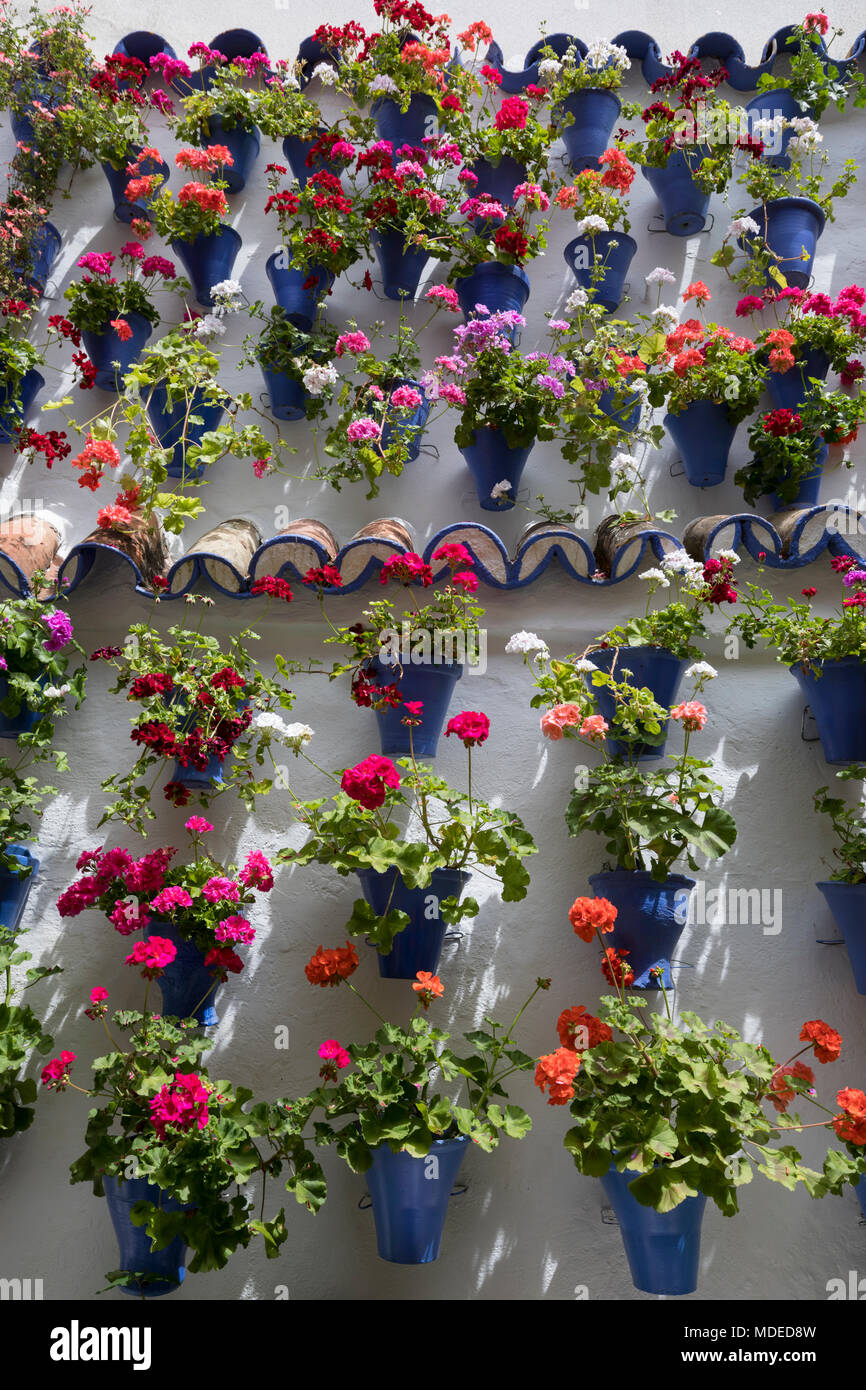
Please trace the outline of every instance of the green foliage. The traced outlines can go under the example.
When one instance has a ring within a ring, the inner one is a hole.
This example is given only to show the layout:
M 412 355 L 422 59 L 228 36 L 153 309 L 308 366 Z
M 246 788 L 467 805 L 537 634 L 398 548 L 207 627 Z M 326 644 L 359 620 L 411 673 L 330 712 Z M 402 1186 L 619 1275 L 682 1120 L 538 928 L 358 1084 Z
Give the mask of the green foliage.
M 814 471 L 819 452 L 824 443 L 836 443 L 854 433 L 866 416 L 866 398 L 861 392 L 852 397 L 841 390 L 830 391 L 822 382 L 812 381 L 803 402 L 796 412 L 802 427 L 796 432 L 775 436 L 765 428 L 766 415 L 753 421 L 749 434 L 749 440 L 753 453 L 752 461 L 735 473 L 735 481 L 743 490 L 746 501 L 752 504 L 761 496 L 775 491 L 782 502 L 793 503 L 804 478 Z
M 840 796 L 830 796 L 828 787 L 822 787 L 815 792 L 813 804 L 816 811 L 829 816 L 838 842 L 833 851 L 834 859 L 839 860 L 830 875 L 831 880 L 854 884 L 866 883 L 866 822 L 863 818 L 862 785 L 859 798 L 853 807 Z M 862 784 L 866 777 L 866 764 L 853 764 L 836 772 L 836 778 L 843 781 L 856 781 Z
M 790 598 L 780 604 L 772 592 L 757 585 L 747 584 L 741 594 L 741 611 L 732 619 L 728 630 L 739 634 L 751 650 L 760 641 L 765 647 L 776 650 L 778 660 L 789 666 L 801 664 L 821 679 L 821 660 L 837 660 L 849 657 L 866 660 L 866 620 L 863 607 L 857 604 L 841 605 L 833 617 L 823 617 L 813 613 L 810 603 Z
M 5 988 L 0 1009 L 0 1140 L 30 1127 L 34 1118 L 34 1103 L 38 1097 L 35 1079 L 21 1075 L 28 1058 L 34 1050 L 45 1055 L 52 1047 L 53 1039 L 45 1030 L 40 1019 L 28 1004 L 14 1002 L 16 992 L 12 978 L 12 969 L 32 959 L 31 953 L 18 949 L 17 942 L 22 932 L 14 932 L 0 923 L 0 976 L 5 976 Z M 47 976 L 59 973 L 60 967 L 28 969 L 23 991 Z

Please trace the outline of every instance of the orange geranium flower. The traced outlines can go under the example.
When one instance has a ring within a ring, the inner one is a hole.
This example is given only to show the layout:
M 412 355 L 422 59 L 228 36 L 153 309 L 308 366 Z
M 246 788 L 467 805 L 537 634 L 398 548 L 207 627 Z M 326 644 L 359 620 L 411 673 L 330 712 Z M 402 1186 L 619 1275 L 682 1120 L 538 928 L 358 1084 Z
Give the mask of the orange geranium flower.
M 833 1127 L 838 1137 L 853 1144 L 866 1146 L 866 1095 L 863 1091 L 852 1088 L 846 1088 L 837 1092 L 837 1100 L 844 1113 L 833 1121 Z
M 799 1036 L 802 1041 L 814 1044 L 815 1055 L 820 1063 L 827 1063 L 835 1060 L 840 1056 L 842 1040 L 841 1035 L 824 1022 L 819 1020 L 805 1022 Z
M 607 947 L 605 952 L 601 967 L 603 975 L 611 985 L 628 988 L 632 983 L 635 977 L 634 972 L 629 965 L 625 963 L 625 957 L 631 953 L 626 950 L 618 951 L 612 947 Z
M 814 1074 L 810 1068 L 800 1061 L 796 1061 L 792 1064 L 778 1068 L 771 1079 L 770 1088 L 773 1094 L 769 1097 L 777 1111 L 785 1111 L 787 1106 L 797 1093 L 787 1082 L 785 1078 L 791 1076 L 807 1082 L 810 1086 L 814 1084 Z
M 535 1074 L 535 1083 L 543 1092 L 549 1087 L 548 1104 L 553 1105 L 567 1104 L 574 1094 L 573 1082 L 580 1066 L 580 1056 L 573 1050 L 562 1047 L 550 1054 L 540 1057 Z
M 684 302 L 694 298 L 699 303 L 708 302 L 712 297 L 711 292 L 704 282 L 698 280 L 691 283 L 683 293 L 682 298 Z
M 608 932 L 613 930 L 617 914 L 617 908 L 605 898 L 578 897 L 569 910 L 568 917 L 575 931 L 586 943 L 591 943 L 597 931 Z
M 588 1013 L 584 1006 L 575 1006 L 562 1011 L 557 1022 L 557 1030 L 561 1044 L 564 1048 L 574 1051 L 581 1051 L 594 1047 L 600 1042 L 612 1040 L 612 1032 L 609 1026 L 596 1017 Z
M 355 947 L 348 940 L 345 948 L 323 949 L 321 944 L 304 969 L 310 983 L 322 986 L 334 986 L 350 976 L 358 968 L 359 960 Z
M 429 972 L 419 971 L 416 975 L 416 982 L 413 982 L 412 987 L 419 995 L 419 1001 L 426 1011 L 433 999 L 443 996 L 444 988 L 439 977 Z

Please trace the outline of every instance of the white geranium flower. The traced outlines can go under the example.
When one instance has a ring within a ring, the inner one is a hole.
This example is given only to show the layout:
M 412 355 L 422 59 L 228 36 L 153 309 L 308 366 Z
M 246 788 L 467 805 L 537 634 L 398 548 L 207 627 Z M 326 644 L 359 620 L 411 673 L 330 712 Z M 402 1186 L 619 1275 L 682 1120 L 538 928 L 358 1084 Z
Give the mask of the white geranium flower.
M 574 663 L 574 671 L 584 673 L 591 673 L 598 669 L 595 664 L 586 658 L 581 658 Z
M 570 316 L 586 306 L 589 302 L 589 297 L 585 289 L 579 287 L 571 293 L 565 305 L 565 313 Z
M 304 372 L 302 378 L 304 389 L 312 396 L 320 396 L 330 386 L 334 385 L 338 379 L 338 372 L 332 363 L 313 365 Z
M 735 565 L 740 563 L 740 557 L 737 552 L 731 549 L 721 549 L 717 552 L 718 558 L 728 560 L 731 564 Z
M 394 93 L 398 91 L 397 83 L 388 74 L 379 74 L 373 78 L 370 87 L 370 93 Z
M 788 154 L 809 154 L 823 142 L 823 135 L 817 130 L 805 131 L 800 135 L 795 136 L 789 141 Z
M 662 570 L 658 568 L 650 568 L 650 569 L 638 575 L 639 579 L 658 585 L 663 588 L 670 588 L 670 582 Z
M 69 683 L 65 683 L 59 687 L 52 685 L 48 685 L 45 689 L 45 695 L 49 698 L 62 698 L 70 692 L 71 687 Z
M 490 494 L 491 498 L 498 500 L 500 497 L 510 495 L 511 491 L 511 483 L 507 480 L 502 480 L 493 487 Z
M 548 58 L 541 60 L 538 64 L 538 76 L 543 79 L 555 79 L 562 72 L 562 63 L 554 58 Z
M 810 117 L 803 116 L 790 119 L 787 125 L 799 135 L 809 132 L 815 132 L 819 129 L 817 123 Z
M 293 723 L 284 727 L 282 737 L 285 743 L 298 755 L 314 736 L 314 732 L 308 725 L 301 723 Z
M 224 313 L 234 311 L 241 306 L 243 295 L 242 287 L 237 280 L 228 279 L 211 286 L 211 298 L 216 300 L 215 313 L 220 316 Z
M 759 234 L 760 230 L 758 223 L 752 218 L 748 216 L 733 219 L 728 229 L 727 235 Z
M 759 118 L 752 123 L 752 135 L 756 138 L 768 143 L 773 141 L 775 137 L 782 133 L 785 123 L 785 118 L 781 115 Z
M 549 655 L 549 649 L 546 643 L 536 634 L 525 630 L 521 630 L 511 636 L 506 645 L 505 650 L 507 654 L 529 654 L 534 652 L 543 653 L 545 660 Z
M 686 678 L 697 680 L 700 679 L 713 679 L 717 677 L 718 671 L 708 663 L 704 661 L 698 661 L 690 665 L 684 673 Z
M 605 219 L 598 215 L 590 215 L 578 221 L 576 229 L 578 236 L 591 235 L 598 233 L 611 231 Z
M 639 465 L 637 458 L 629 453 L 621 452 L 614 456 L 611 466 L 616 472 L 627 472 L 638 467 Z
M 675 283 L 676 277 L 672 271 L 662 267 L 656 267 L 646 275 L 645 279 L 647 284 L 654 284 Z
M 652 311 L 652 317 L 656 327 L 666 333 L 670 331 L 678 325 L 679 321 L 679 314 L 676 308 L 666 305 L 661 305 Z
M 605 40 L 596 40 L 588 45 L 584 61 L 586 67 L 598 70 L 609 65 L 616 66 L 623 72 L 629 69 L 631 65 L 626 49 Z
M 318 79 L 323 86 L 335 86 L 338 80 L 338 74 L 335 68 L 331 65 L 327 63 L 319 63 L 313 70 L 311 74 L 311 79 Z
M 195 336 L 199 338 L 204 338 L 214 335 L 223 335 L 226 331 L 226 326 L 217 315 L 210 313 L 205 315 L 195 323 Z

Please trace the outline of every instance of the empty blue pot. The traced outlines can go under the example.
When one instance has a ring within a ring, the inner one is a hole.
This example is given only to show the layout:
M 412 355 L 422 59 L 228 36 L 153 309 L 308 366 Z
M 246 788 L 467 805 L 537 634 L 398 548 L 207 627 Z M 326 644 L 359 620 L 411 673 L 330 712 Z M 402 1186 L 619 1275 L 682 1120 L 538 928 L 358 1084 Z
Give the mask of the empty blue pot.
M 15 844 L 6 845 L 6 851 L 20 863 L 22 870 L 27 869 L 31 871 L 24 876 L 4 868 L 0 868 L 0 924 L 12 933 L 16 930 L 22 916 L 39 867 L 39 861 L 23 846 Z
M 153 324 L 141 314 L 128 313 L 121 316 L 128 324 L 133 334 L 125 341 L 121 339 L 116 329 L 109 325 L 100 333 L 82 330 L 82 341 L 88 356 L 97 369 L 94 382 L 100 389 L 118 394 L 122 391 L 124 377 L 131 366 L 138 358 L 153 330 Z
M 335 276 L 321 266 L 312 265 L 304 271 L 282 263 L 287 259 L 282 252 L 275 252 L 267 260 L 265 269 L 277 304 L 284 310 L 289 321 L 306 332 L 310 330 L 318 312 L 320 302 L 333 284 Z
M 391 143 L 395 152 L 404 145 L 424 149 L 423 139 L 438 133 L 438 110 L 435 102 L 431 97 L 421 94 L 413 94 L 406 112 L 401 111 L 399 102 L 387 97 L 377 98 L 370 107 L 379 138 Z
M 132 1276 L 148 1276 L 138 1280 L 131 1276 L 129 1286 L 121 1286 L 123 1292 L 138 1297 L 158 1297 L 174 1291 L 183 1281 L 186 1272 L 184 1264 L 187 1247 L 181 1237 L 176 1237 L 161 1251 L 151 1251 L 151 1240 L 143 1226 L 132 1225 L 130 1210 L 138 1201 L 147 1201 L 167 1211 L 180 1211 L 185 1209 L 182 1204 L 145 1179 L 126 1180 L 105 1176 L 103 1182 L 109 1212 L 119 1247 L 120 1267 Z
M 169 407 L 167 390 L 162 384 L 153 388 L 146 411 L 162 448 L 173 449 L 173 457 L 167 469 L 169 477 L 197 479 L 201 476 L 205 468 L 203 464 L 189 465 L 184 469 L 185 450 L 192 445 L 199 445 L 205 433 L 217 428 L 224 413 L 224 406 L 205 403 L 204 392 L 195 392 L 189 403 L 184 395 L 174 406 Z M 185 445 L 183 440 L 184 424 L 188 414 L 201 417 L 203 423 L 187 425 Z
M 16 431 L 26 423 L 27 416 L 36 396 L 45 384 L 44 379 L 36 369 L 30 368 L 22 378 L 16 396 L 11 396 L 9 384 L 0 388 L 0 443 L 10 443 L 14 440 Z
M 667 413 L 664 418 L 664 426 L 678 448 L 688 482 L 697 487 L 716 486 L 724 481 L 731 447 L 736 433 L 737 425 L 731 422 L 726 406 L 711 400 L 699 400 L 691 403 L 678 413 Z
M 231 273 L 242 244 L 242 239 L 238 232 L 226 224 L 222 224 L 216 234 L 199 234 L 191 241 L 174 240 L 169 242 L 171 249 L 181 260 L 195 291 L 197 302 L 204 307 L 213 307 L 213 301 L 210 291 L 213 286 L 231 278 Z
M 460 448 L 475 483 L 479 505 L 483 510 L 500 511 L 510 510 L 514 507 L 521 478 L 533 445 L 522 447 L 508 447 L 502 432 L 489 427 L 481 427 L 473 431 L 473 443 Z M 509 492 L 496 497 L 492 496 L 493 487 L 502 482 L 509 482 Z
M 784 373 L 775 371 L 769 373 L 767 379 L 767 389 L 776 407 L 798 411 L 803 404 L 810 389 L 810 378 L 825 380 L 830 368 L 830 359 L 822 349 L 812 349 Z
M 616 389 L 610 388 L 600 393 L 596 403 L 601 411 L 627 434 L 631 434 L 638 426 L 642 408 L 642 398 L 636 393 L 626 392 L 619 405 L 616 398 L 621 394 Z
M 483 193 L 499 202 L 505 207 L 512 206 L 514 202 L 514 189 L 526 181 L 526 171 L 525 166 L 509 156 L 503 156 L 498 164 L 494 165 L 486 159 L 480 159 L 466 166 L 477 176 L 478 182 L 474 188 L 472 197 Z M 479 219 L 479 225 L 483 225 L 486 219 Z
M 102 168 L 110 187 L 114 204 L 114 215 L 118 221 L 129 225 L 134 219 L 143 218 L 150 220 L 150 214 L 147 203 L 142 200 L 128 201 L 125 191 L 131 177 L 126 171 L 126 165 L 136 159 L 140 152 L 140 147 L 131 147 L 122 166 L 119 169 L 108 163 L 102 163 Z M 139 167 L 142 175 L 161 174 L 166 184 L 170 176 L 169 166 L 165 162 L 148 159 Z
M 689 236 L 701 231 L 705 225 L 710 195 L 703 193 L 694 180 L 692 171 L 710 151 L 705 146 L 695 146 L 691 165 L 681 150 L 676 149 L 672 151 L 664 168 L 641 166 L 641 171 L 649 183 L 660 203 L 666 231 L 675 236 Z
M 306 415 L 307 393 L 301 383 L 282 372 L 277 372 L 260 363 L 269 399 L 269 412 L 276 420 L 293 421 L 303 419 Z
M 412 728 L 412 747 L 417 758 L 435 757 L 442 728 L 455 685 L 464 672 L 462 664 L 455 662 L 416 662 L 407 660 L 403 666 L 373 658 L 365 664 L 365 677 L 380 687 L 396 684 L 404 702 L 423 701 L 422 723 Z M 410 751 L 409 727 L 401 723 L 406 711 L 401 707 L 375 711 L 379 730 L 382 754 L 408 756 Z
M 434 1140 L 428 1156 L 419 1158 L 404 1152 L 395 1153 L 386 1145 L 374 1149 L 372 1165 L 366 1174 L 376 1226 L 378 1256 L 384 1260 L 402 1264 L 424 1264 L 438 1259 L 451 1190 L 470 1142 L 464 1135 L 452 1139 Z
M 852 884 L 833 880 L 820 882 L 816 885 L 823 895 L 832 914 L 835 923 L 844 938 L 857 990 L 862 995 L 866 994 L 866 883 Z
M 769 119 L 781 115 L 788 121 L 808 113 L 787 89 L 777 89 L 762 93 L 749 102 L 746 107 L 750 133 L 754 133 L 754 125 L 758 120 Z M 790 167 L 791 161 L 787 154 L 787 148 L 794 132 L 784 128 L 772 142 L 772 150 L 764 136 L 765 149 L 761 157 L 764 162 L 774 167 L 785 169 Z
M 670 961 L 687 922 L 689 898 L 696 881 L 684 875 L 672 874 L 663 882 L 654 881 L 649 871 L 618 869 L 589 876 L 594 893 L 605 898 L 618 909 L 614 932 L 604 935 L 605 944 L 627 954 L 625 964 L 633 970 L 635 978 L 630 988 L 650 990 L 674 987 L 670 969 Z M 651 968 L 662 970 L 661 981 L 650 973 Z
M 783 500 L 776 491 L 770 494 L 771 506 L 777 511 L 792 507 L 806 507 L 818 504 L 824 467 L 828 456 L 829 450 L 827 444 L 822 444 L 819 449 L 815 469 L 804 477 L 800 482 L 796 495 L 792 500 Z
M 412 410 L 400 409 L 389 405 L 383 420 L 379 444 L 383 450 L 398 440 L 403 441 L 408 449 L 407 462 L 415 461 L 418 457 L 423 439 L 424 430 L 433 405 L 427 400 L 424 390 L 419 382 L 406 378 L 401 378 L 392 382 L 389 389 L 391 393 L 401 386 L 407 386 L 416 390 L 422 398 L 421 404 Z
M 808 287 L 818 240 L 825 226 L 826 216 L 820 205 L 808 198 L 789 197 L 770 200 L 766 205 L 766 214 L 763 206 L 753 209 L 749 215 L 760 227 L 760 235 L 776 258 L 773 263 L 784 275 L 788 285 L 803 289 Z M 752 251 L 755 238 L 747 235 L 740 238 L 740 245 L 748 252 Z M 768 273 L 767 284 L 775 283 Z
M 162 996 L 162 1013 L 182 1019 L 195 1017 L 200 1026 L 215 1026 L 219 1020 L 214 1006 L 221 984 L 204 964 L 205 956 L 194 943 L 181 937 L 177 929 L 170 921 L 151 917 L 149 926 L 146 930 L 148 939 L 153 936 L 170 939 L 177 950 L 176 957 L 157 980 Z
M 806 671 L 801 664 L 789 667 L 813 713 L 818 729 L 822 749 L 826 763 L 837 765 L 866 761 L 866 720 L 862 717 L 866 704 L 866 664 L 854 656 L 840 659 L 815 662 Z
M 320 128 L 315 135 L 308 138 L 292 135 L 285 137 L 282 143 L 283 152 L 300 187 L 304 188 L 313 175 L 323 170 L 339 176 L 341 166 L 335 165 L 318 153 L 312 157 L 312 161 L 309 165 L 307 160 L 318 139 L 326 133 L 324 128 Z
M 530 292 L 529 275 L 520 267 L 492 261 L 480 263 L 470 275 L 456 279 L 455 287 L 462 312 L 467 320 L 474 316 L 476 304 L 480 303 L 486 306 L 491 313 L 506 310 L 522 313 Z
M 234 161 L 231 167 L 225 166 L 220 172 L 227 185 L 227 192 L 233 194 L 242 190 L 245 186 L 260 150 L 261 140 L 260 133 L 256 126 L 248 127 L 238 124 L 229 128 L 225 124 L 224 118 L 216 115 L 207 119 L 208 134 L 203 137 L 201 144 L 204 149 L 216 145 L 223 145 L 227 147 Z
M 669 1212 L 661 1213 L 639 1203 L 628 1188 L 640 1175 L 631 1169 L 619 1174 L 613 1165 L 601 1181 L 605 1194 L 617 1217 L 634 1286 L 641 1291 L 654 1294 L 681 1295 L 692 1293 L 697 1289 L 700 1254 L 701 1226 L 707 1199 L 703 1194 L 688 1198 Z
M 373 229 L 370 234 L 370 242 L 378 262 L 383 284 L 383 292 L 388 299 L 395 300 L 414 297 L 426 266 L 430 258 L 429 252 L 419 247 L 406 247 L 403 231 Z
M 566 245 L 563 254 L 579 285 L 585 290 L 611 314 L 622 301 L 627 273 L 638 246 L 633 238 L 621 232 L 600 232 L 592 236 L 579 236 Z M 593 271 L 596 266 L 602 267 L 601 277 L 594 281 Z
M 562 138 L 572 170 L 577 173 L 589 167 L 596 168 L 598 159 L 609 147 L 612 130 L 621 110 L 621 102 L 613 92 L 605 89 L 583 89 L 569 95 L 562 103 L 563 109 L 574 116 L 574 122 L 563 129 Z
M 609 674 L 617 656 L 614 678 L 621 681 L 625 678 L 622 673 L 627 669 L 632 673 L 628 678 L 628 684 L 637 688 L 649 688 L 658 704 L 667 708 L 673 704 L 687 662 L 666 649 L 652 646 L 635 646 L 618 648 L 609 647 L 592 651 L 588 658 L 599 669 Z M 611 737 L 606 739 L 606 747 L 611 755 L 629 757 L 639 761 L 664 757 L 667 726 L 665 721 L 663 728 L 665 737 L 657 744 L 642 741 L 633 743 Z M 606 688 L 593 686 L 588 672 L 587 684 L 592 691 L 600 713 L 612 728 L 617 702 Z
M 33 293 L 40 297 L 44 293 L 47 281 L 59 253 L 61 245 L 61 235 L 53 224 L 45 222 L 34 235 L 31 250 L 31 264 L 24 274 Z
M 405 912 L 411 919 L 409 925 L 394 938 L 389 954 L 379 953 L 379 975 L 384 978 L 414 980 L 419 970 L 436 974 L 447 926 L 438 915 L 439 902 L 448 897 L 460 898 L 470 875 L 460 870 L 437 869 L 433 871 L 430 884 L 425 888 L 408 888 L 396 868 L 382 872 L 370 869 L 356 871 L 365 899 L 377 916 L 386 916 L 391 909 Z

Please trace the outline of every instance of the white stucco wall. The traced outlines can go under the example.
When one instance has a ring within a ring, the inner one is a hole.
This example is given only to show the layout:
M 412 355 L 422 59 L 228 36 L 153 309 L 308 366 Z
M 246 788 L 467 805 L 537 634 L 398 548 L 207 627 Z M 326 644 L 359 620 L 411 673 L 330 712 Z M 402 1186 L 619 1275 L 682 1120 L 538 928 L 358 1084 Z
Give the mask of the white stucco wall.
M 841 1061 L 818 1071 L 823 1096 L 866 1083 L 866 1015 L 843 949 L 815 945 L 815 938 L 837 935 L 814 881 L 826 877 L 831 838 L 810 809 L 813 791 L 833 778 L 817 744 L 800 742 L 801 698 L 789 673 L 757 652 L 726 662 L 717 636 L 705 655 L 721 672 L 706 694 L 711 717 L 698 751 L 712 757 L 740 831 L 735 849 L 706 875 L 707 884 L 783 891 L 783 920 L 776 935 L 755 926 L 687 929 L 681 941 L 678 1004 L 726 1020 L 785 1059 L 805 1019 L 823 1017 L 845 1038 Z M 632 1288 L 617 1228 L 602 1223 L 600 1186 L 578 1175 L 561 1143 L 569 1112 L 546 1105 L 529 1076 L 517 1080 L 512 1095 L 534 1114 L 534 1131 L 522 1144 L 505 1141 L 494 1155 L 470 1152 L 463 1169 L 470 1190 L 452 1206 L 439 1263 L 413 1269 L 377 1260 L 372 1215 L 356 1210 L 365 1183 L 326 1153 L 330 1200 L 315 1219 L 287 1199 L 289 1239 L 280 1262 L 267 1262 L 258 1243 L 217 1274 L 190 1277 L 173 1299 L 272 1299 L 283 1284 L 293 1299 L 571 1299 L 585 1285 L 591 1299 L 645 1299 Z M 554 1049 L 557 1013 L 571 1003 L 594 1007 L 603 986 L 593 953 L 574 936 L 565 913 L 603 857 L 594 837 L 571 841 L 562 819 L 580 749 L 542 740 L 524 667 L 503 649 L 510 633 L 524 627 L 539 632 L 560 655 L 580 647 L 642 604 L 644 588 L 635 578 L 605 591 L 575 584 L 555 568 L 526 590 L 501 594 L 482 588 L 489 635 L 488 672 L 463 679 L 454 708 L 485 709 L 492 722 L 491 738 L 474 760 L 478 791 L 521 813 L 540 845 L 526 902 L 503 906 L 473 883 L 483 908 L 459 947 L 445 949 L 439 1019 L 456 1033 L 511 1012 L 539 973 L 554 979 L 525 1020 L 523 1046 L 536 1054 Z M 315 946 L 339 944 L 355 893 L 354 883 L 315 867 L 281 874 L 256 919 L 259 933 L 243 975 L 224 988 L 210 1069 L 267 1097 L 302 1092 L 315 1084 L 321 1039 L 363 1040 L 369 1033 L 367 1012 L 348 992 L 314 990 L 302 970 Z M 118 937 L 95 912 L 63 922 L 53 906 L 82 848 L 100 845 L 101 779 L 129 759 L 127 710 L 96 663 L 85 706 L 60 727 L 73 769 L 45 815 L 37 851 L 43 863 L 27 909 L 28 944 L 38 962 L 63 965 L 64 973 L 33 991 L 59 1047 L 78 1053 L 78 1067 L 103 1051 L 100 1034 L 80 1012 L 93 984 L 107 985 L 113 1005 L 138 999 Z M 34 1126 L 0 1151 L 0 1276 L 43 1277 L 46 1299 L 92 1299 L 117 1258 L 108 1212 L 85 1185 L 67 1185 L 68 1164 L 81 1152 L 87 1100 L 73 1092 L 41 1096 Z M 757 1180 L 742 1191 L 742 1215 L 730 1222 L 708 1204 L 697 1299 L 822 1299 L 827 1281 L 866 1264 L 866 1236 L 853 1190 L 820 1203 Z M 398 515 L 412 523 L 419 551 L 435 531 L 455 520 L 484 521 L 512 547 L 530 515 L 520 507 L 502 517 L 480 512 L 462 460 L 441 424 L 428 437 L 441 451 L 438 463 L 423 458 L 368 503 L 359 487 L 338 494 L 302 475 L 313 470 L 309 428 L 303 424 L 283 426 L 298 445 L 297 478 L 254 480 L 246 464 L 221 464 L 205 495 L 208 513 L 184 535 L 185 545 L 226 516 L 249 516 L 271 536 L 278 508 L 324 520 L 343 541 L 374 517 Z M 795 17 L 787 0 L 762 5 L 696 3 L 686 15 L 667 4 L 500 4 L 494 16 L 460 1 L 451 8 L 458 27 L 480 16 L 489 19 L 511 67 L 538 37 L 538 19 L 588 40 L 639 27 L 656 36 L 665 53 L 715 28 L 734 32 L 753 63 L 771 31 Z M 133 6 L 95 0 L 91 24 L 100 55 L 133 28 L 153 28 L 184 54 L 189 44 L 242 22 L 262 35 L 272 56 L 291 56 L 318 22 L 349 17 L 340 0 L 309 6 L 171 6 L 165 0 Z M 635 180 L 630 210 L 639 248 L 629 278 L 639 308 L 646 271 L 667 264 L 683 286 L 701 277 L 713 288 L 712 317 L 731 324 L 736 296 L 708 260 L 730 218 L 716 198 L 714 231 L 686 241 L 643 231 L 656 208 L 644 179 Z M 299 677 L 294 717 L 314 726 L 316 760 L 338 769 L 379 750 L 372 715 L 351 705 L 344 683 Z M 314 601 L 301 590 L 292 605 L 259 622 L 262 605 L 217 597 L 207 623 L 218 636 L 255 626 L 265 667 L 274 653 L 329 658 Z M 129 233 L 112 220 L 108 185 L 97 168 L 77 178 L 70 201 L 57 200 L 51 217 L 66 235 L 53 293 L 59 296 L 83 250 L 118 250 Z M 97 504 L 63 466 L 22 468 L 5 448 L 0 502 L 49 506 L 78 538 L 91 529 Z M 87 650 L 116 641 L 148 611 L 120 569 L 105 567 L 70 599 L 77 636 Z M 275 239 L 263 216 L 266 163 L 281 153 L 264 140 L 255 175 L 231 208 L 244 243 L 236 269 L 250 298 L 271 299 L 263 267 Z M 829 291 L 866 278 L 862 187 L 845 202 L 818 246 L 815 288 Z M 238 803 L 217 802 L 218 846 L 230 860 L 256 845 L 272 851 L 290 840 L 288 796 L 275 790 L 252 820 Z M 743 500 L 731 481 L 705 496 L 668 473 L 676 454 L 669 443 L 652 462 L 651 501 L 678 510 L 677 533 L 694 515 L 740 511 Z M 570 221 L 554 232 L 546 258 L 532 265 L 526 344 L 572 287 L 560 250 L 573 233 Z M 568 497 L 558 453 L 540 444 L 532 454 L 523 487 L 564 505 Z M 358 983 L 382 1012 L 406 1017 L 408 984 L 378 980 L 373 952 L 363 948 Z M 864 152 L 864 114 L 826 118 L 827 146 L 835 160 Z M 839 588 L 825 561 L 771 579 L 780 596 L 814 583 L 830 609 Z M 329 316 L 393 317 L 393 308 L 337 283 Z M 225 381 L 263 389 L 254 372 L 237 372 L 240 318 L 222 342 Z M 147 844 L 183 843 L 182 815 L 162 809 Z M 435 766 L 445 777 L 462 778 L 463 750 L 444 740 Z M 844 2 L 833 15 L 852 38 L 863 26 L 860 7 Z M 423 340 L 427 361 L 451 344 L 444 321 Z M 830 475 L 821 499 L 843 497 L 851 479 Z M 332 603 L 341 618 L 364 607 L 364 593 Z M 76 394 L 79 420 L 101 404 L 97 394 Z M 743 427 L 733 449 L 729 478 L 747 454 Z M 804 1155 L 818 1163 L 823 1134 L 803 1139 Z M 274 1029 L 290 1027 L 290 1051 L 274 1050 Z M 166 627 L 188 609 L 166 603 L 159 614 Z M 113 829 L 109 843 L 140 845 Z M 630 91 L 646 90 L 635 64 Z M 42 303 L 46 315 L 62 306 L 56 297 Z M 43 400 L 62 386 L 50 376 Z M 594 501 L 593 530 L 605 510 Z

